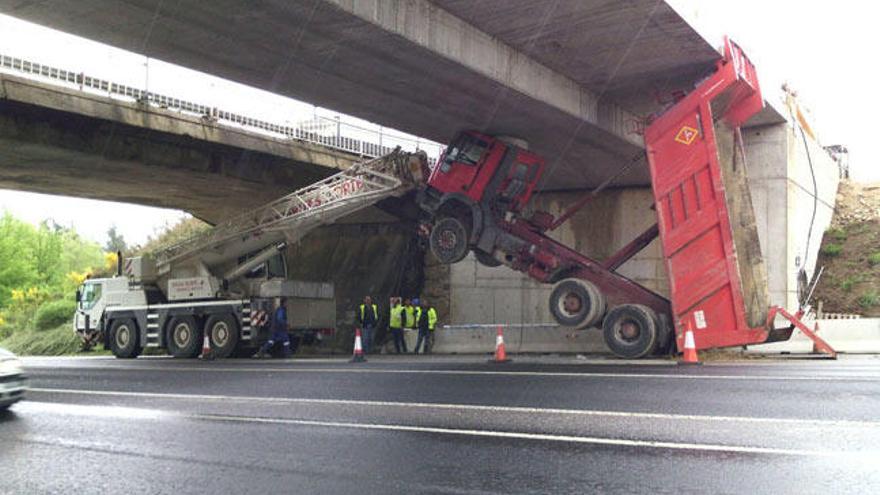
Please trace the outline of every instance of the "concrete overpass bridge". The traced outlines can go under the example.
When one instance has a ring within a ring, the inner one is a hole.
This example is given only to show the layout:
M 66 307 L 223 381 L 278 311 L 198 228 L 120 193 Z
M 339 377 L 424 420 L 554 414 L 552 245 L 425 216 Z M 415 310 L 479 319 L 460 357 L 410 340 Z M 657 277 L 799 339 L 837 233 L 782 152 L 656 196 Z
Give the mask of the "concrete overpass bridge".
M 341 122 L 308 122 L 308 127 L 276 124 L 167 96 L 150 93 L 105 80 L 0 54 L 0 97 L 0 143 L 4 151 L 0 156 L 0 187 L 185 210 L 212 223 L 249 208 L 256 207 L 346 167 L 357 161 L 389 151 L 395 140 L 386 137 L 384 145 L 351 137 Z M 435 158 L 439 150 L 434 146 L 429 151 Z M 377 217 L 377 211 L 358 218 Z M 318 124 L 329 129 L 313 129 Z
M 652 93 L 687 88 L 707 70 L 718 56 L 716 49 L 662 0 L 562 0 L 553 2 L 474 0 L 277 0 L 256 3 L 225 0 L 168 4 L 151 0 L 104 0 L 23 2 L 0 0 L 0 12 L 329 108 L 439 142 L 446 142 L 462 127 L 525 138 L 555 166 L 543 189 L 554 190 L 595 186 L 642 149 L 641 137 L 631 131 L 636 120 L 658 109 Z M 637 167 L 619 181 L 619 185 L 647 185 L 647 166 Z M 763 120 L 783 120 L 771 111 Z
M 660 108 L 653 94 L 690 88 L 712 65 L 718 55 L 714 48 L 663 0 L 562 0 L 554 2 L 471 0 L 334 0 L 186 3 L 167 4 L 150 0 L 105 0 L 22 2 L 0 0 L 0 12 L 343 112 L 442 143 L 463 127 L 528 138 L 533 149 L 547 157 L 551 168 L 537 200 L 542 207 L 556 213 L 581 190 L 597 185 L 643 149 L 641 137 L 631 131 L 634 122 Z M 744 133 L 752 196 L 769 277 L 772 302 L 792 306 L 796 289 L 795 274 L 805 261 L 811 271 L 819 241 L 805 249 L 806 238 L 818 239 L 831 217 L 837 181 L 837 167 L 817 142 L 803 142 L 772 101 Z M 442 319 L 452 323 L 544 323 L 550 321 L 545 297 L 550 290 L 504 268 L 486 268 L 470 259 L 450 267 L 425 264 L 423 291 L 439 305 Z M 586 254 L 602 259 L 654 222 L 646 167 L 633 167 L 602 199 L 571 220 L 557 235 Z M 378 253 L 395 251 L 365 241 L 365 236 L 384 235 L 388 231 L 366 231 L 356 226 L 337 226 L 292 249 L 291 253 L 312 269 L 296 275 L 344 282 L 370 273 L 357 271 Z M 667 274 L 655 244 L 620 269 L 626 276 L 664 293 Z M 524 345 L 527 350 L 585 349 L 600 339 L 555 329 Z M 185 192 L 177 192 L 177 207 L 208 210 L 218 201 L 217 188 L 229 187 L 223 198 L 249 195 L 237 176 L 231 181 L 219 173 L 215 189 L 206 183 L 204 204 L 183 205 Z M 352 305 L 359 292 L 387 293 L 388 282 L 375 287 L 349 287 Z M 295 182 L 315 170 L 302 162 L 293 176 L 281 179 Z M 810 220 L 815 195 L 819 200 L 815 222 Z M 331 162 L 346 159 L 324 151 Z M 71 186 L 67 194 L 89 194 Z M 392 270 L 402 270 L 390 259 L 386 265 Z M 346 249 L 326 249 L 342 242 Z

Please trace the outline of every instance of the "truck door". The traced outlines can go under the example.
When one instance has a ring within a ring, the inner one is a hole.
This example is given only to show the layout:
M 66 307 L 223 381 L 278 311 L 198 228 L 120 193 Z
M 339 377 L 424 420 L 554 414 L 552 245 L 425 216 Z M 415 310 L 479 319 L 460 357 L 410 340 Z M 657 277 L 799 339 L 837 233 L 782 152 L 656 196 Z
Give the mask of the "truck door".
M 482 162 L 490 146 L 488 141 L 470 133 L 462 133 L 449 145 L 431 176 L 429 183 L 435 188 L 445 193 L 462 193 L 478 202 L 480 192 L 474 190 L 474 182 L 477 177 Z

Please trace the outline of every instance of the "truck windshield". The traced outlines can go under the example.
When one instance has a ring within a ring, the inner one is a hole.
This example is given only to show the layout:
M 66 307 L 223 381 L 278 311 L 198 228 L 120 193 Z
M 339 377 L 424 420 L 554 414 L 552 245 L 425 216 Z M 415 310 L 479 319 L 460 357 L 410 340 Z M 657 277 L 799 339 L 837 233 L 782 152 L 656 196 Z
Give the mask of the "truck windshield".
M 89 283 L 83 285 L 80 304 L 82 309 L 87 310 L 92 308 L 101 297 L 102 285 L 95 283 Z
M 488 143 L 471 135 L 464 134 L 449 146 L 446 154 L 445 161 L 450 163 L 455 162 L 470 165 L 478 165 L 483 154 L 488 147 Z

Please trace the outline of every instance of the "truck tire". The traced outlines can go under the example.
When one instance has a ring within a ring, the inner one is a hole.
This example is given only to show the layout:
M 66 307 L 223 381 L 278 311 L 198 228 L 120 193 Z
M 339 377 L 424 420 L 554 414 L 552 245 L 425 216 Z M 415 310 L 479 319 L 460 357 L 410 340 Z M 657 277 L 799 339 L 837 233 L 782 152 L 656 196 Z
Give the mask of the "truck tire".
M 462 260 L 467 255 L 468 247 L 468 234 L 467 229 L 463 223 L 458 218 L 452 217 L 444 217 L 437 221 L 432 228 L 429 238 L 429 242 L 431 251 L 440 262 L 446 264 L 452 264 Z
M 657 317 L 653 310 L 643 305 L 635 304 L 624 304 L 615 307 L 608 312 L 603 323 L 603 334 L 606 344 L 613 353 L 619 357 L 633 359 L 645 357 L 655 350 L 658 337 Z
M 172 318 L 168 326 L 168 332 L 167 347 L 170 354 L 177 358 L 192 358 L 198 355 L 201 347 L 200 334 L 197 329 L 195 319 L 191 316 L 177 316 Z
M 239 329 L 235 318 L 229 314 L 220 314 L 209 317 L 206 322 L 204 332 L 208 335 L 213 355 L 217 358 L 226 358 L 232 355 L 238 343 L 239 337 Z
M 583 329 L 594 325 L 600 320 L 606 309 L 605 297 L 594 284 L 584 280 L 573 278 L 563 280 L 556 284 L 549 298 L 549 309 L 557 323 L 563 326 Z
M 656 323 L 658 331 L 658 336 L 654 351 L 651 353 L 656 356 L 667 356 L 672 354 L 674 349 L 673 340 L 673 332 L 668 317 L 664 314 L 657 315 Z
M 133 320 L 129 319 L 122 318 L 113 320 L 110 330 L 110 347 L 113 354 L 116 358 L 125 359 L 136 358 L 140 352 L 139 337 L 137 328 Z
M 476 260 L 481 264 L 487 267 L 491 268 L 501 266 L 503 263 L 490 254 L 475 249 L 474 252 Z

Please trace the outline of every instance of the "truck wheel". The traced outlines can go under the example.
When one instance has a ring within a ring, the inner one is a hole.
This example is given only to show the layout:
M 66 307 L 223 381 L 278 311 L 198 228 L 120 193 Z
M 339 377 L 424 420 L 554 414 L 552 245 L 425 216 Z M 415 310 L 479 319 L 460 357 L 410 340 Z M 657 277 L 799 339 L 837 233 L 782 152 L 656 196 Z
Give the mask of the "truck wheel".
M 620 357 L 634 359 L 641 358 L 654 351 L 658 335 L 657 318 L 653 310 L 645 306 L 636 304 L 625 304 L 614 307 L 606 316 L 603 323 L 603 335 L 606 343 L 613 353 Z
M 475 257 L 479 263 L 485 266 L 490 267 L 497 267 L 502 265 L 503 263 L 490 254 L 478 250 L 474 250 Z
M 137 328 L 133 320 L 129 319 L 118 319 L 113 321 L 110 331 L 110 348 L 115 357 L 123 359 L 136 358 L 140 352 L 139 338 Z
M 664 314 L 657 315 L 656 323 L 658 335 L 654 350 L 651 354 L 658 356 L 664 356 L 672 354 L 673 350 L 673 333 L 668 317 Z
M 167 348 L 171 355 L 177 358 L 191 358 L 195 357 L 199 354 L 201 342 L 196 323 L 193 317 L 189 316 L 175 316 L 169 323 L 168 331 Z
M 605 297 L 594 284 L 581 279 L 569 278 L 556 284 L 549 298 L 550 311 L 557 323 L 564 326 L 582 329 L 595 325 L 605 312 L 606 306 Z
M 466 256 L 468 248 L 468 233 L 464 224 L 458 219 L 454 217 L 445 217 L 436 222 L 431 231 L 429 239 L 430 248 L 435 257 L 442 263 L 447 264 L 451 264 L 460 261 Z
M 235 318 L 231 315 L 213 315 L 207 319 L 204 331 L 208 334 L 212 352 L 216 358 L 225 358 L 230 357 L 238 344 L 239 336 L 239 330 Z

